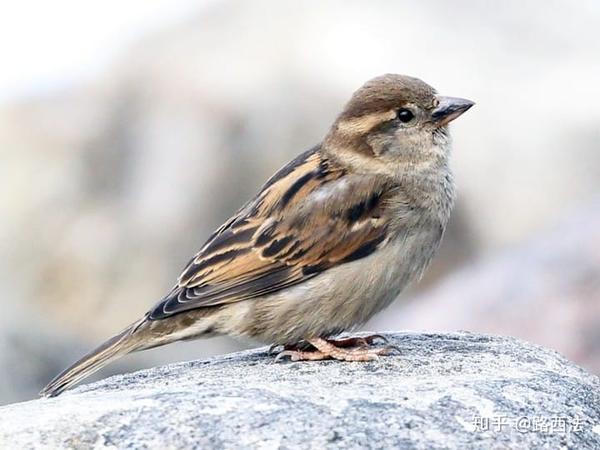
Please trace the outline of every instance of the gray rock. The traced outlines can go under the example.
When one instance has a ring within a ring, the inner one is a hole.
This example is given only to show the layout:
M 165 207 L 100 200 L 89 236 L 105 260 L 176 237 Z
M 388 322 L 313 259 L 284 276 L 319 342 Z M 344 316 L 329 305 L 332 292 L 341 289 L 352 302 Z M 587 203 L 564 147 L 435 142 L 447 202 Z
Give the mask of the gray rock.
M 600 380 L 552 351 L 514 339 L 465 333 L 443 334 L 389 334 L 390 342 L 398 347 L 401 354 L 366 363 L 314 362 L 274 362 L 264 348 L 206 360 L 176 364 L 114 377 L 73 390 L 53 399 L 42 399 L 0 407 L 0 448 L 134 448 L 366 448 L 445 449 L 552 448 L 600 449 Z

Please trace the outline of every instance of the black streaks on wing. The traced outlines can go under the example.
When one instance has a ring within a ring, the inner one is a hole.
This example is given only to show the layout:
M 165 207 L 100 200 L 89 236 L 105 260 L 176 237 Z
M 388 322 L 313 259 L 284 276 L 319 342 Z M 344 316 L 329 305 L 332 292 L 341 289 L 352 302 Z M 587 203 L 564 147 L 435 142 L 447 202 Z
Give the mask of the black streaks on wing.
M 350 254 L 341 261 L 344 263 L 360 259 L 365 257 L 373 253 L 377 248 L 380 243 L 386 238 L 386 234 L 382 233 L 381 235 L 372 240 L 367 242 Z
M 299 240 L 296 240 L 294 243 L 283 252 L 278 255 L 279 258 L 283 260 L 290 259 L 296 259 L 300 257 L 308 251 L 308 249 L 304 249 L 299 251 L 296 251 L 300 245 L 301 244 Z
M 380 193 L 373 193 L 369 198 L 362 201 L 354 205 L 347 210 L 345 216 L 347 220 L 351 222 L 355 222 L 370 213 L 371 213 L 374 208 L 378 206 L 378 204 L 380 197 Z
M 328 267 L 324 264 L 318 263 L 320 264 L 316 264 L 303 267 L 302 270 L 303 275 L 307 276 L 310 275 L 315 275 L 323 271 Z
M 263 246 L 269 243 L 272 239 L 277 230 L 278 222 L 274 221 L 265 228 L 256 239 L 255 244 L 258 246 Z
M 301 154 L 282 168 L 269 179 L 262 188 L 263 192 L 265 190 L 277 182 L 288 176 L 290 174 L 297 168 L 303 164 L 315 153 L 319 150 L 320 146 L 316 146 L 311 149 Z
M 226 251 L 222 253 L 218 253 L 213 256 L 208 257 L 201 260 L 197 263 L 192 264 L 186 272 L 188 272 L 185 275 L 189 276 L 189 279 L 193 279 L 194 275 L 204 270 L 205 269 L 220 263 L 233 260 L 236 257 L 248 253 L 249 249 L 244 248 L 242 249 L 234 249 Z
M 294 236 L 286 236 L 279 239 L 274 240 L 267 248 L 263 250 L 262 255 L 265 257 L 272 257 L 276 255 L 282 251 L 288 244 L 294 240 Z
M 262 274 L 245 282 L 223 288 L 218 285 L 208 285 L 192 288 L 180 287 L 172 291 L 147 314 L 149 320 L 158 320 L 167 318 L 183 312 L 203 307 L 211 307 L 220 305 L 225 300 L 232 297 L 237 297 L 238 301 L 269 294 L 290 286 L 296 284 L 301 277 L 298 273 L 294 274 L 294 269 L 285 266 Z M 202 305 L 197 304 L 197 299 L 202 299 Z
M 220 250 L 235 246 L 246 247 L 252 242 L 252 238 L 258 227 L 252 227 L 237 232 L 232 228 L 226 230 L 214 238 L 207 249 L 209 252 L 216 252 Z
M 346 172 L 343 170 L 338 170 L 334 175 L 331 171 L 329 160 L 322 158 L 319 162 L 318 166 L 309 172 L 303 175 L 292 184 L 282 196 L 281 200 L 278 203 L 278 208 L 283 209 L 291 201 L 306 184 L 313 180 L 320 180 L 312 184 L 317 189 L 320 185 L 337 179 Z M 333 175 L 328 179 L 326 178 L 330 175 Z
M 218 307 L 226 304 L 260 297 L 303 282 L 335 266 L 369 256 L 385 241 L 387 233 L 382 221 L 375 220 L 385 212 L 383 200 L 387 192 L 384 184 L 370 180 L 361 183 L 351 176 L 344 181 L 354 188 L 334 190 L 336 196 L 325 202 L 319 201 L 305 206 L 304 200 L 314 191 L 346 175 L 346 170 L 313 149 L 304 153 L 283 168 L 268 181 L 261 192 L 215 233 L 198 255 L 188 264 L 179 280 L 179 284 L 150 311 L 148 317 L 153 320 L 161 319 L 194 309 Z M 304 221 L 308 215 L 310 222 Z
M 292 184 L 284 194 L 279 202 L 279 207 L 283 209 L 302 188 L 302 187 L 317 175 L 318 175 L 318 171 L 311 171 L 298 179 Z

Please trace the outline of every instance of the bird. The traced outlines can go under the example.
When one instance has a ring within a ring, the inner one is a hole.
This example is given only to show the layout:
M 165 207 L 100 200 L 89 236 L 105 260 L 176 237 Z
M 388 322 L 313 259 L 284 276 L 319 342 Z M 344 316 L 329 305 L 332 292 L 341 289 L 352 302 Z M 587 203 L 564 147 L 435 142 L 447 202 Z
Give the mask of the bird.
M 352 95 L 320 143 L 298 156 L 270 177 L 257 194 L 216 230 L 184 268 L 172 289 L 139 319 L 64 370 L 41 391 L 41 396 L 54 397 L 109 363 L 129 353 L 184 340 L 224 335 L 248 338 L 282 349 L 276 358 L 303 361 L 330 359 L 341 361 L 370 361 L 393 352 L 393 346 L 376 346 L 379 335 L 339 338 L 340 333 L 352 331 L 393 302 L 408 284 L 420 278 L 439 247 L 454 204 L 455 188 L 449 161 L 451 142 L 448 124 L 474 105 L 470 100 L 439 95 L 435 89 L 416 77 L 388 73 L 369 80 Z

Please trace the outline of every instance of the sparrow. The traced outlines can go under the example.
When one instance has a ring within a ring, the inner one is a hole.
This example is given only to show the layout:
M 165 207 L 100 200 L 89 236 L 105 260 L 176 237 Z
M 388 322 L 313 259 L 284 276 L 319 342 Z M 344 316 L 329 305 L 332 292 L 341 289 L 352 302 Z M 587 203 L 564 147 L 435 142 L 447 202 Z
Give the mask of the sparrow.
M 378 335 L 359 338 L 334 339 L 338 334 L 355 329 L 390 304 L 407 285 L 421 276 L 438 249 L 454 203 L 454 182 L 449 166 L 451 141 L 447 124 L 469 109 L 475 103 L 465 99 L 441 96 L 430 86 L 417 78 L 394 74 L 387 74 L 368 81 L 354 93 L 320 144 L 296 157 L 271 177 L 257 194 L 211 235 L 201 249 L 186 265 L 173 288 L 141 318 L 63 371 L 42 390 L 42 396 L 55 396 L 115 359 L 131 352 L 148 349 L 177 341 L 221 335 L 240 336 L 283 347 L 277 359 L 288 357 L 294 361 L 332 359 L 343 361 L 368 361 L 390 353 L 390 347 L 372 346 Z

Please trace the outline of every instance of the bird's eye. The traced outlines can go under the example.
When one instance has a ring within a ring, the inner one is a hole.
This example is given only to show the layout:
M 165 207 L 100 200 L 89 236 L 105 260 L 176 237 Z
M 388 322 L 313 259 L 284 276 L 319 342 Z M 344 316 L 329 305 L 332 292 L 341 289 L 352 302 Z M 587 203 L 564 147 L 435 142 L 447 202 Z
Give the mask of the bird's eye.
M 402 108 L 398 110 L 397 114 L 397 118 L 403 123 L 407 123 L 413 120 L 415 116 L 414 115 L 411 110 L 404 108 Z

